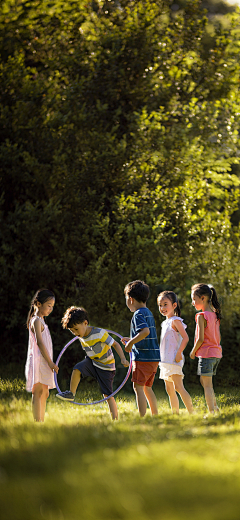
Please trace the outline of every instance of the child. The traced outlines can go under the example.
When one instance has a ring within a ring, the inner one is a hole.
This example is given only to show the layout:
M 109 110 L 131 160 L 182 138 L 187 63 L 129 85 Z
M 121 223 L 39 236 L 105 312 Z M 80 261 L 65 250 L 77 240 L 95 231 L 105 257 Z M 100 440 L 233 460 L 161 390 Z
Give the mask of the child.
M 52 312 L 55 302 L 55 297 L 52 291 L 45 289 L 40 289 L 34 296 L 32 300 L 30 309 L 27 320 L 27 326 L 29 330 L 29 340 L 26 367 L 25 366 L 26 384 L 26 390 L 32 393 L 32 409 L 34 421 L 43 422 L 46 408 L 46 402 L 49 395 L 49 388 L 55 388 L 53 371 L 58 372 L 58 366 L 52 362 L 53 353 L 51 336 L 48 327 L 45 322 L 44 318 Z
M 167 318 L 162 324 L 162 329 L 160 345 L 160 355 L 161 359 L 160 366 L 160 378 L 164 380 L 167 394 L 168 394 L 171 408 L 173 413 L 179 414 L 179 400 L 176 392 L 179 393 L 189 413 L 193 413 L 193 407 L 191 397 L 184 387 L 183 382 L 183 373 L 182 369 L 184 362 L 184 357 L 182 353 L 188 343 L 189 338 L 185 330 L 186 326 L 181 318 L 180 306 L 176 294 L 171 291 L 164 291 L 158 295 L 157 301 L 160 313 Z
M 214 413 L 215 411 L 219 411 L 213 389 L 212 376 L 216 374 L 217 367 L 222 356 L 222 349 L 220 343 L 220 323 L 221 315 L 220 304 L 218 300 L 216 292 L 213 286 L 200 283 L 192 286 L 191 293 L 192 303 L 198 312 L 195 317 L 196 323 L 196 328 L 194 346 L 189 356 L 193 359 L 197 356 L 199 358 L 198 363 L 198 375 L 200 375 L 200 381 L 204 389 L 205 398 L 210 413 Z
M 130 311 L 134 313 L 131 322 L 130 334 L 131 338 L 122 338 L 122 341 L 125 345 L 125 350 L 132 353 L 133 368 L 132 375 L 133 386 L 136 396 L 137 404 L 140 416 L 143 417 L 146 413 L 148 401 L 153 416 L 158 414 L 157 400 L 152 388 L 160 359 L 160 354 L 154 318 L 150 310 L 146 307 L 146 303 L 149 296 L 149 286 L 142 281 L 137 280 L 127 284 L 124 290 L 126 300 L 126 304 Z
M 81 376 L 84 377 L 90 376 L 97 380 L 105 398 L 113 393 L 113 381 L 115 373 L 115 362 L 111 346 L 115 349 L 120 357 L 122 364 L 127 367 L 129 364 L 125 357 L 121 347 L 114 339 L 109 336 L 106 330 L 89 325 L 89 320 L 88 315 L 85 309 L 81 307 L 76 307 L 72 306 L 66 310 L 62 320 L 63 328 L 66 328 L 79 337 L 82 347 L 87 355 L 84 360 L 76 364 L 73 369 L 70 384 L 70 391 L 61 392 L 56 396 L 62 400 L 73 401 Z M 118 412 L 116 403 L 114 397 L 110 397 L 107 401 L 112 419 L 118 419 Z

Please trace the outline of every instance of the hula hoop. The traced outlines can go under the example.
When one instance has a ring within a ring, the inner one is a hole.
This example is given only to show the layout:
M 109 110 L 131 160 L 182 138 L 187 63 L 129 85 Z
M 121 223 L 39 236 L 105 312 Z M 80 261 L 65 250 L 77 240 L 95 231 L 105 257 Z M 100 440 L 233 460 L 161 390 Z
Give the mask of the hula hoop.
M 121 389 L 125 384 L 131 372 L 132 364 L 132 355 L 130 351 L 130 362 L 127 374 L 122 382 L 118 388 L 110 395 L 100 400 L 91 402 L 89 403 L 81 403 L 73 401 L 68 401 L 72 404 L 73 404 L 81 406 L 85 406 L 99 404 L 107 400 L 112 397 L 121 390 Z M 58 366 L 58 364 L 62 356 L 66 350 L 75 340 L 80 339 L 76 336 L 71 340 L 67 343 L 60 353 L 56 361 L 56 365 Z M 61 392 L 61 391 L 58 385 L 56 372 L 54 372 L 54 378 L 56 387 L 58 391 L 58 393 Z M 120 338 L 121 340 L 122 336 L 121 335 L 113 331 L 105 329 L 108 333 L 113 334 Z

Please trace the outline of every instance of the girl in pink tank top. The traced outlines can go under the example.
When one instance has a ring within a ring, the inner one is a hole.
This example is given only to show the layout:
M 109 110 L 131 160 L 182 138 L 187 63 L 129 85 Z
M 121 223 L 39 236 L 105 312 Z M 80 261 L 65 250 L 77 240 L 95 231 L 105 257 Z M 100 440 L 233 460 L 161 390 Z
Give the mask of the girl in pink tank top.
M 29 340 L 27 358 L 25 369 L 26 381 L 26 390 L 32 393 L 32 410 L 34 420 L 40 422 L 44 421 L 46 407 L 46 403 L 49 393 L 49 388 L 55 388 L 53 371 L 58 372 L 58 366 L 52 360 L 53 353 L 51 336 L 47 325 L 43 319 L 52 312 L 55 301 L 54 293 L 46 289 L 42 289 L 37 292 L 33 298 L 27 320 L 27 326 L 29 330 Z
M 220 344 L 220 323 L 221 315 L 220 304 L 218 300 L 216 292 L 213 286 L 200 283 L 192 286 L 191 293 L 192 303 L 198 312 L 195 317 L 196 323 L 194 346 L 189 356 L 193 359 L 198 356 L 198 375 L 200 375 L 200 381 L 204 389 L 205 398 L 210 413 L 214 413 L 215 411 L 219 411 L 214 392 L 212 378 L 216 373 L 217 367 L 222 356 L 222 348 Z

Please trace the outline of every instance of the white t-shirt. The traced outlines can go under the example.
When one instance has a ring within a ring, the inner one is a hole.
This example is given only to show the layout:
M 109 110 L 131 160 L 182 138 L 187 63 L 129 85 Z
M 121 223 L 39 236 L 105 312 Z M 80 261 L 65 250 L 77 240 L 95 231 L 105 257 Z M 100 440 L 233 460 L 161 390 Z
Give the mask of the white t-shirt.
M 182 337 L 179 332 L 175 331 L 172 327 L 173 322 L 176 320 L 180 320 L 186 330 L 187 326 L 183 322 L 182 318 L 176 316 L 172 316 L 174 317 L 168 318 L 161 323 L 162 329 L 160 343 L 160 354 L 162 363 L 167 363 L 174 364 L 178 366 L 183 367 L 184 363 L 184 356 L 182 353 L 183 359 L 177 364 L 175 360 L 176 354 L 182 341 Z

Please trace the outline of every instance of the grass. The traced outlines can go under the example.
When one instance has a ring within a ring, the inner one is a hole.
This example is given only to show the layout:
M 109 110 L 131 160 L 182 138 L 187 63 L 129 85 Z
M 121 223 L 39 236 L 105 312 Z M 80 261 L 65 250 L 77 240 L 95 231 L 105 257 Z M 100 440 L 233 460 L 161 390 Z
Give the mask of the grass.
M 182 407 L 179 417 L 171 415 L 163 386 L 155 385 L 159 403 L 159 416 L 151 418 L 149 411 L 144 419 L 139 419 L 133 394 L 120 393 L 116 396 L 121 419 L 112 423 L 106 404 L 82 407 L 56 400 L 54 390 L 49 399 L 45 423 L 33 423 L 31 411 L 31 396 L 24 391 L 24 381 L 19 380 L 0 380 L 1 399 L 0 404 L 0 513 L 3 520 L 134 520 L 180 520 L 184 519 L 205 520 L 239 520 L 240 498 L 239 492 L 240 480 L 240 389 L 220 389 L 216 392 L 221 411 L 219 416 L 206 417 L 206 409 L 200 386 L 190 388 L 196 412 L 191 418 Z M 80 399 L 97 399 L 99 395 L 95 388 L 90 392 L 86 385 Z

